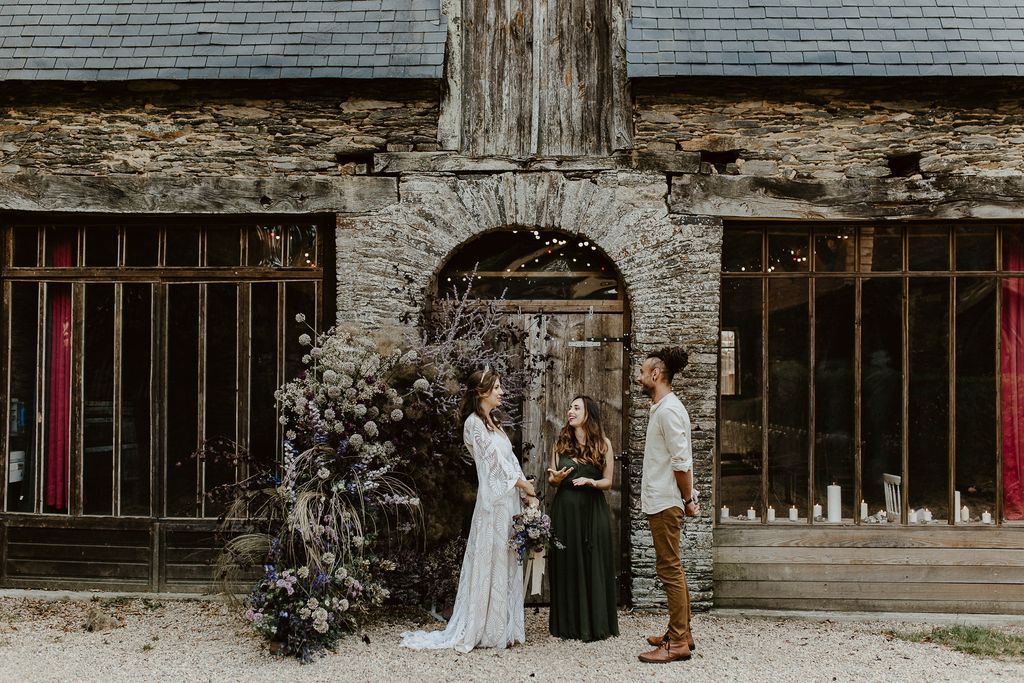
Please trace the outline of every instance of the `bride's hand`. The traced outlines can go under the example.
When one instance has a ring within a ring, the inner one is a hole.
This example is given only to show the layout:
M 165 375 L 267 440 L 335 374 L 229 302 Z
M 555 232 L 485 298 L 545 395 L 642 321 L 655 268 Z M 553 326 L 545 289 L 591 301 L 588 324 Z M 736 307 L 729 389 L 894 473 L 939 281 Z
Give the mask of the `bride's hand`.
M 530 507 L 539 507 L 540 502 L 538 497 L 534 496 L 526 496 L 525 500 L 527 505 Z
M 549 478 L 551 484 L 556 486 L 560 485 L 567 475 L 568 476 L 574 468 L 572 467 L 566 467 L 559 470 L 555 470 L 551 468 L 548 468 Z

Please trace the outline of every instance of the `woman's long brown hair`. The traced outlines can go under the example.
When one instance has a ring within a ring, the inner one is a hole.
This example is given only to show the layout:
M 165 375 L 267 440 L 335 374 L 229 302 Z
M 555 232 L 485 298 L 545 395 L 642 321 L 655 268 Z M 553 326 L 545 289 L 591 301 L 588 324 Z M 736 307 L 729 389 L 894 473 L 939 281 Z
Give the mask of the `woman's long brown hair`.
M 601 420 L 599 404 L 587 395 L 579 395 L 573 398 L 573 402 L 577 400 L 583 400 L 585 412 L 585 419 L 583 425 L 586 435 L 586 443 L 581 445 L 577 441 L 575 428 L 567 422 L 560 432 L 555 446 L 556 466 L 558 461 L 563 455 L 575 459 L 581 463 L 589 463 L 594 465 L 603 472 L 609 454 L 606 450 L 605 440 L 606 436 Z
M 467 381 L 466 390 L 461 401 L 461 419 L 463 423 L 472 413 L 477 415 L 483 420 L 487 430 L 492 431 L 492 424 L 500 426 L 502 416 L 499 410 L 494 410 L 490 416 L 485 414 L 481 405 L 481 398 L 489 393 L 501 377 L 488 366 L 471 374 Z

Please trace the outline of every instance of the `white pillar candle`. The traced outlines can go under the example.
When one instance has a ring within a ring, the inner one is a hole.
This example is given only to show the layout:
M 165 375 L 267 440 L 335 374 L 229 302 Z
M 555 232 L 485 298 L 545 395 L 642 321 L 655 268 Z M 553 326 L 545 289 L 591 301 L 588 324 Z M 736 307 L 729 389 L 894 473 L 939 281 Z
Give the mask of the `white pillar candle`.
M 960 508 L 961 508 L 961 495 L 958 490 L 954 492 L 953 522 L 955 525 L 958 520 Z
M 918 522 L 918 514 L 916 510 L 911 510 L 908 514 L 908 523 L 914 524 Z
M 789 519 L 792 521 L 798 521 L 798 511 L 795 505 L 790 507 L 789 512 Z
M 822 506 L 816 502 L 813 507 L 813 517 L 816 519 L 822 517 Z
M 775 511 L 773 507 L 769 506 L 767 510 L 767 522 L 771 522 L 775 521 Z
M 721 509 L 721 519 L 724 520 L 729 518 L 729 509 L 727 506 L 723 505 Z
M 960 511 L 960 521 L 965 523 L 970 521 L 970 512 L 968 506 L 964 505 Z
M 860 506 L 860 515 L 862 520 L 867 518 L 869 516 L 868 507 L 867 503 L 863 499 Z
M 841 487 L 834 483 L 827 487 L 827 491 L 828 521 L 834 523 L 840 522 L 842 517 L 841 502 Z
M 748 509 L 747 514 L 747 519 L 750 520 L 754 520 L 756 517 L 756 513 L 755 511 L 752 507 Z
M 923 520 L 921 521 L 927 522 L 931 522 L 933 517 L 930 509 L 926 508 L 923 511 Z
M 985 524 L 990 524 L 992 521 L 991 515 L 988 511 L 984 511 L 982 515 L 982 522 Z

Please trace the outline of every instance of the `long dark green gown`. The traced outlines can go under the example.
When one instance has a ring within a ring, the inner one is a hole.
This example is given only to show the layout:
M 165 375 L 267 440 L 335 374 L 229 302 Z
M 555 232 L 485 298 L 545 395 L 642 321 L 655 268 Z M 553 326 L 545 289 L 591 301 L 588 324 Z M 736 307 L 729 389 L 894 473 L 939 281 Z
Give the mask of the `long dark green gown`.
M 551 604 L 549 622 L 550 633 L 561 638 L 594 641 L 618 635 L 616 603 L 616 584 L 612 549 L 610 513 L 604 492 L 589 486 L 575 487 L 571 482 L 578 477 L 601 479 L 603 475 L 593 464 L 581 464 L 564 455 L 558 463 L 558 468 L 573 467 L 573 471 L 562 482 L 553 501 L 550 514 L 553 534 L 566 547 L 549 550 L 549 580 Z

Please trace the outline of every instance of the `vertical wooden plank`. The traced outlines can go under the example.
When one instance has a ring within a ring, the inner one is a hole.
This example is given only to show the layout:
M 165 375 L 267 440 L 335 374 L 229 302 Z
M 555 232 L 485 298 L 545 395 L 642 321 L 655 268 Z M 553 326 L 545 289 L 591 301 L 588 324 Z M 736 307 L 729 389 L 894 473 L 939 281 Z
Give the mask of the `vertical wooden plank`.
M 159 516 L 167 516 L 168 484 L 167 430 L 166 423 L 168 354 L 166 340 L 168 325 L 168 284 L 153 284 L 153 333 L 151 337 L 151 348 L 153 363 L 153 394 L 156 398 L 151 416 L 151 443 L 154 448 L 151 471 L 152 500 L 151 508 Z
M 37 332 L 37 369 L 33 419 L 35 423 L 33 429 L 35 441 L 33 471 L 35 492 L 34 509 L 35 513 L 42 513 L 44 508 L 45 484 L 44 456 L 45 438 L 45 430 L 41 427 L 46 424 L 47 414 L 45 403 L 45 389 L 48 378 L 48 365 L 45 361 L 47 316 L 46 311 L 48 284 L 44 282 L 39 284 L 37 291 L 38 297 Z M 43 244 L 44 238 L 40 236 L 40 244 Z M 46 232 L 40 229 L 40 233 Z
M 948 315 L 948 392 L 948 448 L 947 509 L 952 510 L 953 504 L 953 492 L 956 486 L 957 451 L 956 444 L 956 390 L 957 386 L 956 377 L 956 348 L 957 332 L 956 321 L 957 293 L 955 273 L 951 273 L 948 284 L 949 290 Z M 954 230 L 949 228 L 949 252 L 952 266 L 956 265 Z
M 854 354 L 854 419 L 855 473 L 854 515 L 856 519 L 856 524 L 862 524 L 859 501 L 864 499 L 862 468 L 863 464 L 862 417 L 862 312 L 863 279 L 859 276 L 859 264 L 857 264 L 858 276 L 854 278 L 855 288 Z M 858 245 L 858 259 L 860 249 Z M 859 241 L 859 230 L 857 238 Z
M 9 436 L 10 414 L 10 380 L 12 316 L 12 295 L 10 281 L 0 279 L 0 333 L 0 342 L 3 346 L 3 356 L 0 362 L 0 456 L 0 507 L 0 511 L 6 511 L 10 452 Z M 8 237 L 12 231 L 8 229 L 2 235 Z M 2 572 L 2 562 L 0 562 L 0 572 Z M 0 538 L 0 547 L 3 542 Z
M 611 23 L 610 36 L 611 84 L 613 95 L 612 102 L 610 139 L 612 151 L 633 149 L 633 107 L 627 68 L 626 43 L 626 20 L 631 10 L 631 3 L 627 0 L 613 0 L 611 4 Z
M 237 366 L 238 397 L 237 418 L 237 447 L 243 452 L 248 452 L 249 443 L 250 397 L 251 386 L 250 377 L 251 333 L 251 282 L 238 285 L 239 289 L 237 313 L 238 319 L 238 329 L 236 338 L 237 352 L 236 358 Z M 249 475 L 244 460 L 236 465 L 235 477 L 237 482 Z
M 496 154 L 524 155 L 532 152 L 530 144 L 533 66 L 530 51 L 533 42 L 534 2 L 517 2 L 513 0 L 463 0 L 462 7 L 463 38 L 462 63 L 462 144 L 464 151 L 473 155 Z
M 816 293 L 814 277 L 808 277 L 808 302 L 809 324 L 808 334 L 809 338 L 808 407 L 808 456 L 809 460 L 807 493 L 809 502 L 813 505 L 817 485 L 816 478 L 816 410 L 815 395 L 816 341 L 815 316 L 816 308 L 815 297 Z M 767 511 L 762 516 L 766 524 Z M 813 231 L 811 237 L 813 245 Z
M 769 327 L 768 288 L 769 280 L 766 276 L 761 279 L 762 291 L 762 320 L 761 340 L 762 344 L 762 418 L 761 422 L 762 434 L 761 491 L 761 498 L 759 506 L 763 518 L 766 510 L 768 497 L 768 463 L 769 419 L 768 405 L 769 389 L 768 336 Z M 808 523 L 813 523 L 813 516 L 808 508 L 807 513 Z M 808 503 L 813 505 L 813 500 Z
M 197 384 L 197 442 L 194 446 L 198 447 L 205 441 L 206 403 L 207 334 L 208 316 L 208 285 L 204 283 L 199 285 L 199 331 L 196 380 Z M 195 513 L 197 517 L 203 517 L 205 513 L 205 460 L 197 458 L 195 467 L 196 477 L 195 484 L 196 506 Z
M 909 475 L 909 429 L 908 425 L 909 415 L 909 303 L 908 250 L 909 242 L 907 232 L 904 228 L 901 232 L 902 250 L 902 274 L 901 278 L 902 290 L 901 315 L 902 342 L 901 347 L 901 362 L 902 366 L 901 379 L 901 409 L 902 413 L 901 422 L 901 446 L 902 488 L 900 518 L 900 523 L 906 524 L 908 519 L 911 481 Z
M 71 363 L 71 398 L 69 456 L 69 478 L 70 490 L 69 515 L 80 516 L 83 512 L 83 430 L 84 420 L 83 415 L 84 393 L 84 324 L 85 284 L 77 282 L 72 285 L 72 340 Z
M 615 102 L 612 81 L 614 73 L 612 55 L 612 0 L 560 0 L 556 2 L 538 0 L 536 11 L 545 13 L 543 40 L 535 41 L 534 49 L 541 49 L 541 67 L 537 76 L 540 81 L 538 109 L 539 129 L 539 153 L 545 155 L 608 154 L 611 150 L 612 114 Z
M 114 283 L 114 293 L 113 374 L 113 406 L 112 410 L 113 420 L 113 438 L 112 479 L 112 508 L 114 516 L 120 516 L 121 512 L 120 495 L 121 491 L 122 413 L 122 381 L 123 327 L 122 323 L 123 311 L 123 283 Z

